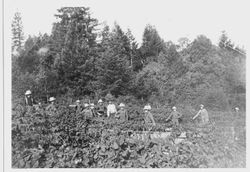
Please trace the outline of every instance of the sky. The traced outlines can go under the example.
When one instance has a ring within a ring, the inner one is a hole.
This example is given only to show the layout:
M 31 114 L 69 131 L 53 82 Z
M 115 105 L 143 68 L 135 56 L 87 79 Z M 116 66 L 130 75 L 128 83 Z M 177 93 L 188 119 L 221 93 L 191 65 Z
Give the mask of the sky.
M 160 36 L 166 41 L 172 41 L 177 44 L 178 39 L 185 36 L 191 40 L 195 39 L 198 35 L 202 34 L 206 36 L 211 40 L 213 44 L 217 44 L 222 31 L 225 30 L 232 41 L 241 46 L 246 45 L 247 41 L 246 34 L 249 28 L 246 24 L 248 13 L 248 5 L 247 0 L 178 0 L 70 0 L 10 0 L 4 1 L 11 20 L 16 10 L 21 13 L 25 36 L 32 35 L 38 35 L 39 32 L 44 33 L 51 33 L 52 23 L 56 21 L 55 14 L 57 13 L 57 9 L 67 6 L 82 6 L 89 7 L 93 17 L 97 18 L 101 22 L 106 22 L 109 26 L 113 27 L 114 22 L 117 22 L 125 32 L 129 28 L 139 43 L 141 42 L 144 29 L 147 24 L 150 24 L 155 26 Z

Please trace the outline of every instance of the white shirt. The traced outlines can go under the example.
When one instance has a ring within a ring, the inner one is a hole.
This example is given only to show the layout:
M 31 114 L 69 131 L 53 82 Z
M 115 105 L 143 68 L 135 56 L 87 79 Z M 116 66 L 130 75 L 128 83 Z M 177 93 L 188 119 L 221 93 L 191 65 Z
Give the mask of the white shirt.
M 117 113 L 117 110 L 115 105 L 113 104 L 109 104 L 107 107 L 107 116 L 109 117 L 111 113 Z

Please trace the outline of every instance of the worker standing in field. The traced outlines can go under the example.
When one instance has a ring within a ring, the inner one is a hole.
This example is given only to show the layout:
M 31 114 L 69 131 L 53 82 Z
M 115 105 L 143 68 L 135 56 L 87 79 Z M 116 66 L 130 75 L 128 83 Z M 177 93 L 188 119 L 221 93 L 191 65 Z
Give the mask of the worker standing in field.
M 94 115 L 93 115 L 91 107 L 90 108 L 89 104 L 86 103 L 84 106 L 85 108 L 82 112 L 84 116 L 84 119 L 88 121 L 90 121 L 90 119 L 92 119 Z
M 202 125 L 207 124 L 209 122 L 209 118 L 207 110 L 205 109 L 203 104 L 200 105 L 200 110 L 198 112 L 193 118 L 194 121 L 199 115 L 200 117 L 201 121 L 200 119 Z
M 125 104 L 121 103 L 120 102 L 119 108 L 120 108 L 117 113 L 116 115 L 116 119 L 120 120 L 122 122 L 128 121 L 128 114 L 126 109 L 125 108 Z
M 240 116 L 240 114 L 239 109 L 240 111 L 239 107 L 235 107 L 234 110 L 234 119 L 232 123 L 231 129 L 232 137 L 235 141 L 238 141 L 239 140 L 238 133 L 240 133 L 236 130 L 239 130 L 238 120 Z
M 30 90 L 27 90 L 25 93 L 25 104 L 28 106 L 33 106 L 33 104 L 35 104 L 32 94 Z
M 238 117 L 240 116 L 239 107 L 235 107 L 234 112 L 235 110 L 235 116 Z
M 82 110 L 81 101 L 80 100 L 76 100 L 76 108 L 75 106 L 76 113 L 80 113 Z
M 95 105 L 94 103 L 90 103 L 90 109 L 92 113 L 93 117 L 97 116 L 96 112 Z
M 110 118 L 116 117 L 115 116 L 117 112 L 117 110 L 115 105 L 110 99 L 107 107 L 107 117 Z
M 182 114 L 178 112 L 176 107 L 174 107 L 176 106 L 172 107 L 172 111 L 166 120 L 167 121 L 169 121 L 171 119 L 173 126 L 178 127 L 179 125 L 179 120 L 181 119 L 182 115 Z
M 50 114 L 48 115 L 54 115 L 55 114 L 57 110 L 55 106 L 55 100 L 57 100 L 53 97 L 50 97 L 49 100 L 50 104 L 46 107 L 46 111 Z
M 98 99 L 98 103 L 96 108 L 97 114 L 98 116 L 102 116 L 103 117 L 105 113 L 106 108 L 101 98 L 99 101 Z
M 151 107 L 150 105 L 146 105 L 144 108 L 144 116 L 145 114 L 144 119 L 146 127 L 146 129 L 150 131 L 152 128 L 152 127 L 156 125 L 155 121 L 153 117 L 153 116 L 150 111 L 151 111 Z
M 75 110 L 76 114 L 77 114 L 81 113 L 82 109 L 81 101 L 80 100 L 76 100 L 75 104 L 70 104 L 69 107 L 71 107 Z
M 85 132 L 86 134 L 89 130 L 89 127 L 87 127 L 91 124 L 93 116 L 94 116 L 91 109 L 89 104 L 85 103 L 84 108 L 85 106 L 85 108 L 82 113 L 83 113 L 83 117 L 85 121 L 84 122 Z

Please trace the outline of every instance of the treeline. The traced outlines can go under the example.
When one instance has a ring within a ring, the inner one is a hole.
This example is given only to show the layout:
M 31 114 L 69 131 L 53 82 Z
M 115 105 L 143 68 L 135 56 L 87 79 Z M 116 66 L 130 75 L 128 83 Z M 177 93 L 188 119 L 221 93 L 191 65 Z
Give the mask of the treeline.
M 212 44 L 208 37 L 201 35 L 192 41 L 181 37 L 177 45 L 172 42 L 165 42 L 159 35 L 155 27 L 148 25 L 144 29 L 142 44 L 139 46 L 129 29 L 124 31 L 116 22 L 112 29 L 108 26 L 104 26 L 102 30 L 99 30 L 101 23 L 96 19 L 91 16 L 89 8 L 81 7 L 66 7 L 58 10 L 56 16 L 58 20 L 53 25 L 51 35 L 43 34 L 36 36 L 30 36 L 27 40 L 23 40 L 20 14 L 14 17 L 12 28 L 13 35 L 12 56 L 12 94 L 18 96 L 22 96 L 27 89 L 31 89 L 36 97 L 45 99 L 51 96 L 62 97 L 81 98 L 87 95 L 98 98 L 103 97 L 109 93 L 117 97 L 125 96 L 129 99 L 146 101 L 156 105 L 169 104 L 167 105 L 182 104 L 194 105 L 202 103 L 212 108 L 226 109 L 232 106 L 239 106 L 245 109 L 245 92 L 246 88 L 245 71 L 245 62 L 246 58 L 244 50 L 234 45 L 225 32 L 220 36 L 218 46 Z

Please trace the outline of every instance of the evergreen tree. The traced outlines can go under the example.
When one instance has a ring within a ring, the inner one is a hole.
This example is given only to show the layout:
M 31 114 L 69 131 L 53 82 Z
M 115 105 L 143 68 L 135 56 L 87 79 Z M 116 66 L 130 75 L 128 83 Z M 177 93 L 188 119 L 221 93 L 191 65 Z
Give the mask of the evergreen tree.
M 90 16 L 89 8 L 81 7 L 65 7 L 58 10 L 58 14 L 56 16 L 61 20 L 54 24 L 52 35 L 53 42 L 52 43 L 51 48 L 55 57 L 55 65 L 58 75 L 58 79 L 60 84 L 60 89 L 65 91 L 66 86 L 70 89 L 76 90 L 75 94 L 88 94 L 92 91 L 90 86 L 88 88 L 89 81 L 93 80 L 95 71 L 94 64 L 96 54 L 95 53 L 97 45 L 96 40 L 97 34 L 95 31 L 96 26 L 98 25 L 98 21 Z
M 22 73 L 23 73 L 29 72 L 28 73 L 38 72 L 39 60 L 40 57 L 38 53 L 39 49 L 43 46 L 42 39 L 42 35 L 41 35 L 37 37 L 36 36 L 32 37 L 29 37 L 25 43 L 25 49 L 22 49 L 24 50 L 20 52 L 20 55 L 17 60 L 19 66 Z
M 219 39 L 219 44 L 218 44 L 220 48 L 225 48 L 226 42 L 228 41 L 228 37 L 225 31 L 222 31 L 222 33 Z
M 167 43 L 165 53 L 168 66 L 171 66 L 172 65 L 179 60 L 180 56 L 178 52 L 177 53 L 177 49 L 175 43 L 174 45 L 171 41 Z
M 140 49 L 142 53 L 143 59 L 143 61 L 145 65 L 149 63 L 151 61 L 157 61 L 157 57 L 161 51 L 164 51 L 165 46 L 164 42 L 159 35 L 156 29 L 151 25 L 147 25 L 145 28 L 143 35 L 142 45 Z
M 129 28 L 126 33 L 127 38 L 128 37 L 130 44 L 130 67 L 135 71 L 137 71 L 141 69 L 142 68 L 142 64 L 141 59 L 142 61 L 140 54 L 140 52 L 138 48 L 138 44 L 135 40 L 134 36 L 133 36 L 131 31 Z
M 21 14 L 20 12 L 16 12 L 14 15 L 14 17 L 12 23 L 12 52 L 13 53 L 15 54 L 17 52 L 21 50 L 19 49 L 21 49 L 23 45 L 24 37 L 22 21 Z
M 245 104 L 245 99 L 238 99 L 240 95 L 244 95 L 246 90 L 245 65 L 246 58 L 244 48 L 234 45 L 225 32 L 222 33 L 218 46 L 212 45 L 211 41 L 206 37 L 201 35 L 191 42 L 186 38 L 181 38 L 178 44 L 176 45 L 170 41 L 165 43 L 160 37 L 156 29 L 148 24 L 144 30 L 142 44 L 140 48 L 130 30 L 124 32 L 121 27 L 116 23 L 111 30 L 108 26 L 104 26 L 103 31 L 97 32 L 98 20 L 91 17 L 89 9 L 84 7 L 68 7 L 59 9 L 56 16 L 59 20 L 54 24 L 51 36 L 47 34 L 29 37 L 23 44 L 22 30 L 20 13 L 15 15 L 15 18 L 12 24 L 13 40 L 13 44 L 12 48 L 19 52 L 18 58 L 13 58 L 12 71 L 12 89 L 14 94 L 23 96 L 23 92 L 27 89 L 31 89 L 38 95 L 46 96 L 55 95 L 63 96 L 67 95 L 79 97 L 93 95 L 97 97 L 104 96 L 109 93 L 115 96 L 132 95 L 139 99 L 143 99 L 156 104 L 167 104 L 172 105 L 180 103 L 187 103 L 193 105 L 202 102 L 211 107 L 224 108 L 231 104 L 240 103 L 244 108 Z M 96 41 L 99 34 L 100 41 Z
M 116 96 L 119 95 L 126 95 L 129 91 L 132 74 L 132 68 L 130 68 L 130 60 L 133 54 L 131 47 L 132 48 L 131 38 L 129 38 L 126 33 L 124 33 L 118 24 L 114 24 L 114 29 L 110 33 L 108 27 L 105 27 L 102 34 L 103 35 L 102 42 L 101 47 L 102 45 L 102 50 L 101 55 L 96 65 L 98 69 L 98 73 L 97 77 L 98 81 L 96 84 L 99 90 L 102 90 L 103 94 L 111 93 Z

